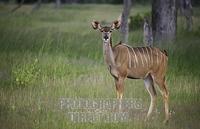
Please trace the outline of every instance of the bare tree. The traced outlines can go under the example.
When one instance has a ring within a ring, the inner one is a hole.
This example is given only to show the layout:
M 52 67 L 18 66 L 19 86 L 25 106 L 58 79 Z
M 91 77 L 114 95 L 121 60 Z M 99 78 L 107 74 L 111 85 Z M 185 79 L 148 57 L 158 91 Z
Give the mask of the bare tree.
M 153 0 L 152 5 L 152 27 L 153 31 L 154 41 L 158 42 L 163 41 L 171 41 L 175 39 L 176 37 L 177 19 L 176 2 L 176 0 Z
M 43 0 L 38 0 L 33 6 L 32 11 L 39 9 L 41 5 L 42 1 Z
M 122 42 L 127 43 L 128 41 L 128 35 L 129 31 L 128 24 L 128 19 L 131 8 L 131 0 L 124 0 L 123 3 L 123 11 L 121 17 L 121 26 L 120 30 L 121 34 L 121 38 Z
M 179 0 L 179 6 L 181 15 L 185 16 L 186 22 L 186 29 L 189 31 L 193 30 L 192 29 L 193 24 L 192 15 L 192 7 L 191 0 Z
M 144 19 L 143 32 L 143 39 L 144 37 L 143 41 L 145 45 L 149 46 L 153 46 L 153 40 L 152 29 L 151 25 L 148 20 L 147 18 Z
M 56 8 L 60 8 L 61 4 L 61 0 L 56 0 Z

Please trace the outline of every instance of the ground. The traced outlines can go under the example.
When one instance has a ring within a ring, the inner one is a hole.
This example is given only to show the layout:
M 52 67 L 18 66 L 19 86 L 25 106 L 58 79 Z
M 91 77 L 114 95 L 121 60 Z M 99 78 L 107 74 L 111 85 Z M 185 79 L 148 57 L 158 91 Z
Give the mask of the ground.
M 123 7 L 119 5 L 87 5 L 64 5 L 59 9 L 55 9 L 53 4 L 44 5 L 38 10 L 31 12 L 31 5 L 25 5 L 14 13 L 8 12 L 15 6 L 0 4 L 0 127 L 10 129 L 22 129 L 33 128 L 42 129 L 46 128 L 50 129 L 83 128 L 129 128 L 134 129 L 153 128 L 186 129 L 191 128 L 196 129 L 200 128 L 200 93 L 200 70 L 200 8 L 194 8 L 194 28 L 192 32 L 187 32 L 184 27 L 184 18 L 179 16 L 178 21 L 177 40 L 171 43 L 162 43 L 166 45 L 158 46 L 166 49 L 169 54 L 169 66 L 166 78 L 168 87 L 170 94 L 170 106 L 171 118 L 167 125 L 163 125 L 164 115 L 162 98 L 158 91 L 157 112 L 154 113 L 153 118 L 146 122 L 143 121 L 144 117 L 140 117 L 131 121 L 127 122 L 102 123 L 98 122 L 94 123 L 89 122 L 83 123 L 75 123 L 71 122 L 64 111 L 57 111 L 57 104 L 59 104 L 60 98 L 83 98 L 87 99 L 106 98 L 116 98 L 114 80 L 107 70 L 103 60 L 101 34 L 97 31 L 93 30 L 91 26 L 91 21 L 98 20 L 104 23 L 108 23 L 117 19 Z M 141 98 L 145 109 L 149 107 L 150 99 L 142 80 L 126 80 L 124 98 Z M 138 29 L 130 32 L 129 36 L 129 45 L 136 46 L 143 46 L 143 40 L 142 29 Z M 131 16 L 139 13 L 142 15 L 151 10 L 150 6 L 135 5 L 131 12 Z M 120 40 L 118 31 L 113 32 L 113 42 L 116 43 Z

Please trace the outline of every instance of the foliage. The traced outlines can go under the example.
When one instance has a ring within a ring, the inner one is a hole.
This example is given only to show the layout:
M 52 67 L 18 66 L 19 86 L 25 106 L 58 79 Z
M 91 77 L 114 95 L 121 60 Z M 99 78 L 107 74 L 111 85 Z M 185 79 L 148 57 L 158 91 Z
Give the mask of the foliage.
M 130 20 L 129 29 L 132 30 L 136 30 L 142 27 L 143 23 L 143 18 L 138 12 L 138 14 L 134 16 L 130 16 Z
M 146 12 L 142 15 L 139 13 L 135 14 L 137 15 L 131 16 L 130 15 L 130 20 L 129 27 L 130 31 L 135 30 L 141 29 L 143 27 L 144 19 L 148 19 L 148 21 L 151 21 L 151 12 Z
M 18 86 L 27 86 L 35 84 L 39 77 L 41 71 L 38 65 L 38 59 L 35 59 L 33 63 L 29 64 L 20 65 L 13 69 L 12 73 L 13 75 L 14 81 L 13 79 L 14 83 L 15 84 Z
M 145 18 L 149 20 L 150 22 L 151 20 L 151 14 L 152 16 L 151 12 L 145 12 L 143 16 Z

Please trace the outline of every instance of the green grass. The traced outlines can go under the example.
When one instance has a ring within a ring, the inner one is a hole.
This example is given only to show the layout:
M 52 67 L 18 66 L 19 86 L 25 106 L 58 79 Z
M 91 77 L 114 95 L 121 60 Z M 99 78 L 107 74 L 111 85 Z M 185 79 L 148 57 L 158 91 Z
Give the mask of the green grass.
M 170 93 L 170 110 L 174 112 L 168 125 L 163 125 L 162 121 L 164 117 L 162 99 L 159 93 L 157 107 L 161 114 L 154 114 L 154 119 L 149 122 L 144 123 L 142 119 L 119 123 L 71 123 L 63 112 L 55 111 L 58 99 L 63 97 L 76 98 L 115 98 L 115 90 L 113 78 L 109 74 L 103 61 L 101 34 L 93 30 L 90 23 L 94 19 L 107 23 L 111 22 L 117 18 L 122 10 L 122 6 L 116 5 L 65 5 L 60 9 L 54 9 L 52 4 L 47 5 L 43 5 L 41 9 L 31 13 L 31 6 L 25 5 L 14 13 L 7 13 L 11 7 L 10 6 L 0 5 L 0 128 L 13 129 L 19 128 L 22 129 L 33 128 L 42 129 L 46 128 L 51 129 L 60 128 L 58 129 L 79 128 L 116 128 L 120 129 L 125 128 L 135 129 L 154 128 L 182 129 L 189 128 L 198 129 L 200 126 L 199 122 L 200 116 L 200 96 L 199 92 L 200 66 L 200 17 L 199 8 L 194 8 L 194 30 L 191 32 L 185 32 L 183 25 L 184 19 L 179 17 L 178 22 L 177 41 L 169 45 L 161 46 L 169 51 L 169 66 L 167 76 L 167 82 Z M 41 71 L 36 82 L 27 86 L 17 86 L 13 77 L 13 70 L 17 68 L 23 68 L 34 62 L 35 58 L 39 60 L 37 66 Z M 150 99 L 148 94 L 145 90 L 142 80 L 126 80 L 124 98 L 142 98 L 145 108 L 148 108 Z M 142 46 L 142 30 L 138 30 L 130 33 L 129 44 L 133 46 Z M 130 15 L 138 13 L 144 13 L 150 10 L 150 6 L 135 5 Z M 119 32 L 114 32 L 113 35 L 114 42 L 119 42 Z

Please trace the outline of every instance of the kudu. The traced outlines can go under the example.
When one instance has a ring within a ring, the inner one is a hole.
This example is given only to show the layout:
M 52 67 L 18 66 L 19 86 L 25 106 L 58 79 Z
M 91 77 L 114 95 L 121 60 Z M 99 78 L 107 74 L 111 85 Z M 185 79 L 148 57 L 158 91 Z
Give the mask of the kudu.
M 137 79 L 143 79 L 144 81 L 145 87 L 150 95 L 151 101 L 149 109 L 147 115 L 147 119 L 151 115 L 153 110 L 155 106 L 156 98 L 156 91 L 154 86 L 154 82 L 157 84 L 163 97 L 165 110 L 165 121 L 166 123 L 169 119 L 169 115 L 168 100 L 169 93 L 166 87 L 166 83 L 165 76 L 167 68 L 168 57 L 166 51 L 161 51 L 160 49 L 153 47 L 132 47 L 125 44 L 121 42 L 114 46 L 112 46 L 111 32 L 116 29 L 119 29 L 120 25 L 120 21 L 118 20 L 113 22 L 111 26 L 106 26 L 102 27 L 100 23 L 98 21 L 94 21 L 92 22 L 92 26 L 95 30 L 97 29 L 101 31 L 102 33 L 103 46 L 104 58 L 111 75 L 114 77 L 117 94 L 117 98 L 120 100 L 122 99 L 124 88 L 124 81 L 126 78 Z

